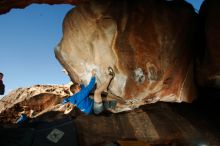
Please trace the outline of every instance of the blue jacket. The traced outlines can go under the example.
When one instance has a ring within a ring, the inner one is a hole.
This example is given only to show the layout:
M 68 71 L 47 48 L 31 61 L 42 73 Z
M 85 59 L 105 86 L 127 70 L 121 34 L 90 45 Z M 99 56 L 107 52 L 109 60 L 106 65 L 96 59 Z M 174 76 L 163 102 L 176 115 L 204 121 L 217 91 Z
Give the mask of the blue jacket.
M 94 100 L 89 97 L 89 94 L 90 92 L 93 88 L 95 84 L 96 80 L 95 76 L 94 78 L 93 76 L 90 80 L 89 84 L 85 87 L 84 85 L 81 85 L 81 90 L 77 93 L 69 97 L 68 100 L 70 102 L 73 104 L 74 104 L 83 112 L 87 114 L 88 114 L 92 113 L 93 109 Z
M 25 122 L 29 119 L 28 118 L 25 114 L 21 114 L 21 116 L 19 118 L 16 122 L 19 126 L 22 126 L 24 123 Z

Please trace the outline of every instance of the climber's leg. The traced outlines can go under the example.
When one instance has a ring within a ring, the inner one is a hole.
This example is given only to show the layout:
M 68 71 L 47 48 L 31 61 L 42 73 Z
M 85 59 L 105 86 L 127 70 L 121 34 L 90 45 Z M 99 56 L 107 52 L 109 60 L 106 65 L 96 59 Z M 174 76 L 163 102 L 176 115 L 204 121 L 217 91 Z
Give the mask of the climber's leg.
M 114 76 L 113 75 L 113 71 L 111 67 L 111 72 L 109 69 L 109 76 L 108 76 L 106 81 L 95 90 L 94 95 L 94 109 L 93 109 L 95 114 L 98 114 L 102 112 L 104 108 L 103 109 L 103 104 L 101 94 L 104 90 L 106 90 Z

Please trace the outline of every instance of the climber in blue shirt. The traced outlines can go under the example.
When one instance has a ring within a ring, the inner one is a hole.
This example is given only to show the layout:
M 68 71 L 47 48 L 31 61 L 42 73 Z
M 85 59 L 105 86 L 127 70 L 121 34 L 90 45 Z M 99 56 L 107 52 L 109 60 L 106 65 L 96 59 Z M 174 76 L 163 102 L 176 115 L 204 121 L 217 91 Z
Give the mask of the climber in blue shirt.
M 109 68 L 109 74 L 106 81 L 96 89 L 95 88 L 94 96 L 92 99 L 89 95 L 90 91 L 91 92 L 95 85 L 96 81 L 96 76 L 95 78 L 96 73 L 95 70 L 92 70 L 92 76 L 88 85 L 87 86 L 81 85 L 77 83 L 70 86 L 70 90 L 73 94 L 73 95 L 65 99 L 64 99 L 63 103 L 65 104 L 70 102 L 80 109 L 81 111 L 88 115 L 89 114 L 93 113 L 97 114 L 101 113 L 104 109 L 102 99 L 101 94 L 109 85 L 114 76 L 114 73 L 112 68 Z

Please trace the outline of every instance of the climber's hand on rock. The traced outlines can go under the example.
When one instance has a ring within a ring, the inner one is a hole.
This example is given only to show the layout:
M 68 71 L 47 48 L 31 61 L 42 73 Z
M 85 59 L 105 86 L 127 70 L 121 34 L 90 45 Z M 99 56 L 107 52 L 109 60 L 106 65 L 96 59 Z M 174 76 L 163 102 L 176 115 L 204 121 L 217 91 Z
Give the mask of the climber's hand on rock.
M 91 72 L 92 76 L 95 76 L 96 74 L 96 70 L 94 68 Z

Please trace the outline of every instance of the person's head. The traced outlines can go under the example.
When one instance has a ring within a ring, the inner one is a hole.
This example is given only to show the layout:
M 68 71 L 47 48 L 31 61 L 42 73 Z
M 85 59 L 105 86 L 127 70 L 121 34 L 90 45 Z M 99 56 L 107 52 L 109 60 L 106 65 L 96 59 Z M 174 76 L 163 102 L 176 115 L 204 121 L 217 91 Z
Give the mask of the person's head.
M 73 94 L 78 93 L 81 89 L 81 88 L 80 84 L 76 83 L 75 83 L 70 86 L 70 90 Z
M 2 80 L 4 75 L 4 74 L 0 72 L 0 80 Z

